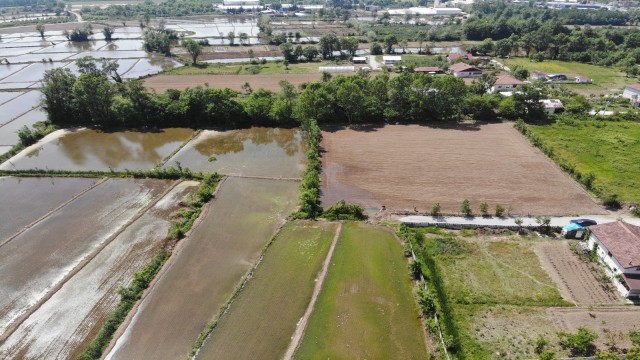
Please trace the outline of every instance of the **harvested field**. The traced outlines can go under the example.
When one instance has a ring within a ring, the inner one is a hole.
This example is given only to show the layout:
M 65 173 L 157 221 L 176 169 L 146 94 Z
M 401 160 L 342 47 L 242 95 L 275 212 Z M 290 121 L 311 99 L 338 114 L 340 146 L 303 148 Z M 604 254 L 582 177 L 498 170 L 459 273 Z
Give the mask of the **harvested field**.
M 97 182 L 99 179 L 65 178 L 29 178 L 1 177 L 0 182 L 0 204 L 11 204 L 11 206 L 0 206 L 0 244 L 4 243 L 8 238 L 24 227 L 44 216 L 49 212 L 62 205 Z
M 81 196 L 0 247 L 0 334 L 4 333 L 7 327 L 44 298 L 53 289 L 60 284 L 80 265 L 91 257 L 107 241 L 146 207 L 153 203 L 166 187 L 166 182 L 154 180 L 135 180 L 109 179 Z
M 638 329 L 640 322 L 640 308 L 632 306 L 620 307 L 572 308 L 553 308 L 549 310 L 551 317 L 558 328 L 563 331 L 576 332 L 579 326 L 585 326 L 597 332 L 599 336 L 596 345 L 603 349 L 606 348 L 605 343 L 607 340 L 607 332 L 611 335 L 622 335 L 615 342 L 620 349 L 628 348 L 632 345 L 627 335 L 628 331 L 634 328 Z
M 541 214 L 550 215 L 601 214 L 605 212 L 588 194 L 536 149 L 531 146 L 509 123 L 489 124 L 466 123 L 459 125 L 432 127 L 413 125 L 389 125 L 379 128 L 329 130 L 324 132 L 322 146 L 326 152 L 323 157 L 322 198 L 323 205 L 331 205 L 342 199 L 378 209 L 383 203 L 389 210 L 412 210 L 415 206 L 420 211 L 428 211 L 434 203 L 440 202 L 444 213 L 457 213 L 463 200 L 468 199 L 477 214 L 479 202 L 487 202 L 491 208 L 498 204 L 510 209 L 511 214 Z
M 252 279 L 233 303 L 228 313 L 224 315 L 217 327 L 198 353 L 198 359 L 277 359 L 282 358 L 299 321 L 305 311 L 310 300 L 319 271 L 326 256 L 337 225 L 323 222 L 293 222 L 284 227 L 266 253 L 264 259 L 256 270 Z
M 155 284 L 142 301 L 137 311 L 106 359 L 179 359 L 188 354 L 194 342 L 205 326 L 217 316 L 222 305 L 226 303 L 243 277 L 258 259 L 264 245 L 269 241 L 285 218 L 296 207 L 298 183 L 293 181 L 284 181 L 257 179 L 228 178 L 222 185 L 213 203 L 187 239 L 183 240 Z
M 170 228 L 169 215 L 179 208 L 179 202 L 185 199 L 197 186 L 198 182 L 181 182 L 143 215 L 129 226 L 100 252 L 89 263 L 70 279 L 49 299 L 20 325 L 16 330 L 0 347 L 0 357 L 13 358 L 68 359 L 76 357 L 96 335 L 104 320 L 120 299 L 117 290 L 119 286 L 126 286 L 134 274 L 146 265 L 154 254 L 158 251 Z
M 300 132 L 295 129 L 252 127 L 253 128 L 220 132 L 209 130 L 204 130 L 194 139 L 180 150 L 175 156 L 168 160 L 165 164 L 175 166 L 177 162 L 193 171 L 216 172 L 228 175 L 259 176 L 294 178 L 300 177 L 305 168 L 304 144 Z
M 344 226 L 336 247 L 329 272 L 326 278 L 301 344 L 295 356 L 300 359 L 413 359 L 426 358 L 426 348 L 417 308 L 412 295 L 412 288 L 407 271 L 407 262 L 402 253 L 402 247 L 392 234 L 385 229 L 358 223 L 352 223 Z
M 242 85 L 248 82 L 253 89 L 263 88 L 268 90 L 277 91 L 281 90 L 279 83 L 282 80 L 286 80 L 297 86 L 303 82 L 318 81 L 321 79 L 321 72 L 310 74 L 288 74 L 266 75 L 160 75 L 147 78 L 144 82 L 145 86 L 158 92 L 162 92 L 168 89 L 183 89 L 200 85 L 203 86 L 206 84 L 213 88 L 229 88 L 233 90 L 243 92 Z
M 536 246 L 536 251 L 541 261 L 542 265 L 556 283 L 565 299 L 578 305 L 615 304 L 620 304 L 623 300 L 612 284 L 609 284 L 610 289 L 605 289 L 604 285 L 597 278 L 593 270 L 598 268 L 596 264 L 589 264 L 579 259 L 577 255 L 570 250 L 567 241 L 560 241 L 556 242 L 542 243 Z

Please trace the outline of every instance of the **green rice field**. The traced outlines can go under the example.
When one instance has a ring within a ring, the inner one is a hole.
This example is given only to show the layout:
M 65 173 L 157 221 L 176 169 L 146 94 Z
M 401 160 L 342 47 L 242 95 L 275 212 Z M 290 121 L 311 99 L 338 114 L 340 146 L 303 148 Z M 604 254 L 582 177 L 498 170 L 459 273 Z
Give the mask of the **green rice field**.
M 424 337 L 413 296 L 405 258 L 400 244 L 388 230 L 359 223 L 351 223 L 344 226 L 335 250 L 330 269 L 311 317 L 304 337 L 295 357 L 301 359 L 423 359 L 427 357 Z

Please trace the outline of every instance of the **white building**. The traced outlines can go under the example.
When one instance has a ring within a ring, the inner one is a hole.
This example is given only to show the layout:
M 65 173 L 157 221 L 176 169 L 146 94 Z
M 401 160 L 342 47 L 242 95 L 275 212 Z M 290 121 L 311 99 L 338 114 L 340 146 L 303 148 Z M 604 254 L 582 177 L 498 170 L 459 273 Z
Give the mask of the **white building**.
M 489 91 L 491 93 L 506 92 L 510 92 L 515 90 L 517 86 L 524 84 L 525 83 L 521 81 L 512 76 L 508 75 L 498 75 L 495 83 Z
M 462 15 L 463 13 L 461 9 L 457 8 L 441 8 L 419 7 L 412 7 L 407 9 L 392 9 L 388 10 L 390 15 L 404 15 L 409 14 L 413 15 L 430 16 L 441 16 Z
M 218 8 L 225 10 L 237 10 L 241 9 L 246 10 L 259 10 L 264 8 L 260 4 L 260 0 L 224 0 L 222 5 L 218 5 Z
M 589 249 L 595 249 L 598 257 L 603 266 L 606 273 L 612 278 L 613 282 L 620 293 L 626 297 L 640 297 L 640 227 L 620 221 L 590 226 L 591 233 L 588 243 Z
M 389 55 L 385 55 L 384 57 L 383 55 L 383 64 L 386 65 L 394 65 L 402 61 L 402 57 L 400 56 Z
M 551 115 L 560 112 L 564 110 L 564 106 L 562 102 L 558 99 L 544 99 L 539 101 L 544 105 L 544 109 L 545 111 L 548 115 Z
M 630 85 L 626 86 L 623 92 L 622 97 L 629 99 L 630 99 L 632 103 L 636 106 L 640 106 L 640 84 L 636 84 L 634 85 Z

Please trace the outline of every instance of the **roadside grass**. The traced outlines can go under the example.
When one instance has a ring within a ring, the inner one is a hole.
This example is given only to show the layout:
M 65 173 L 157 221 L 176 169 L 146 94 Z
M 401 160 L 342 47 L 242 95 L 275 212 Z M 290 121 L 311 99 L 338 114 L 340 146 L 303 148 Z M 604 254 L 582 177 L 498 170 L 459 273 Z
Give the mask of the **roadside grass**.
M 387 359 L 393 358 L 408 359 L 427 358 L 426 348 L 416 305 L 413 299 L 407 264 L 400 244 L 391 233 L 381 228 L 358 223 L 347 223 L 343 228 L 341 236 L 337 244 L 331 266 L 307 328 L 304 338 L 295 357 L 299 359 L 352 359 L 356 358 Z
M 617 194 L 622 201 L 633 202 L 640 202 L 640 123 L 625 121 L 592 121 L 576 121 L 570 124 L 565 124 L 558 122 L 548 125 L 529 126 L 530 130 L 540 137 L 546 145 L 552 147 L 555 153 L 568 162 L 575 165 L 576 169 L 583 173 L 594 173 L 596 186 L 602 187 L 605 194 Z
M 511 68 L 516 65 L 522 66 L 531 72 L 536 71 L 541 71 L 547 73 L 558 73 L 568 75 L 570 80 L 577 74 L 588 77 L 595 83 L 591 85 L 587 84 L 576 84 L 571 86 L 573 90 L 580 88 L 614 90 L 621 89 L 627 84 L 636 83 L 636 79 L 626 78 L 624 74 L 612 68 L 605 67 L 575 62 L 568 62 L 553 60 L 538 62 L 532 62 L 527 58 L 512 58 L 499 60 L 505 65 Z
M 271 61 L 264 64 L 237 63 L 233 64 L 207 63 L 200 63 L 195 66 L 186 66 L 175 68 L 162 72 L 162 74 L 169 75 L 262 75 L 285 74 L 299 74 L 318 73 L 320 66 L 336 65 L 335 63 L 326 61 L 301 63 L 293 63 L 289 64 L 287 69 L 282 61 Z
M 315 279 L 327 254 L 336 229 L 335 223 L 295 221 L 286 225 L 277 236 L 250 280 L 237 298 L 232 304 L 228 312 L 222 316 L 217 325 L 198 353 L 197 358 L 254 359 L 257 353 L 263 358 L 281 358 L 285 353 L 298 321 L 303 315 L 310 300 L 315 284 Z

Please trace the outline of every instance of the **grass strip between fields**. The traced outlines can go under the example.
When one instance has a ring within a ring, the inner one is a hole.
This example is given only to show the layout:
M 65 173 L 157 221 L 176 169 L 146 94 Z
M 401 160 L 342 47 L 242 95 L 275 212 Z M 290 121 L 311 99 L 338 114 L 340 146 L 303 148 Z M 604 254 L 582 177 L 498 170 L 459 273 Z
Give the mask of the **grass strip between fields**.
M 134 178 L 139 179 L 148 178 L 152 179 L 187 180 L 201 180 L 205 179 L 207 175 L 201 172 L 192 172 L 190 169 L 179 166 L 169 166 L 165 168 L 161 167 L 156 167 L 150 170 L 135 170 L 113 171 L 95 171 L 45 170 L 41 169 L 25 170 L 0 170 L 0 176 L 31 177 L 71 177 L 94 178 Z
M 161 250 L 144 269 L 134 274 L 133 280 L 129 286 L 117 289 L 121 299 L 114 311 L 110 314 L 95 338 L 78 358 L 80 360 L 87 360 L 100 359 L 104 351 L 109 344 L 118 328 L 123 322 L 136 303 L 141 299 L 143 293 L 172 254 L 169 250 Z M 201 187 L 194 193 L 188 206 L 181 211 L 181 219 L 172 222 L 172 229 L 166 240 L 179 240 L 193 224 L 196 218 L 200 215 L 202 208 L 213 196 L 215 190 L 222 178 L 217 173 L 203 177 Z

